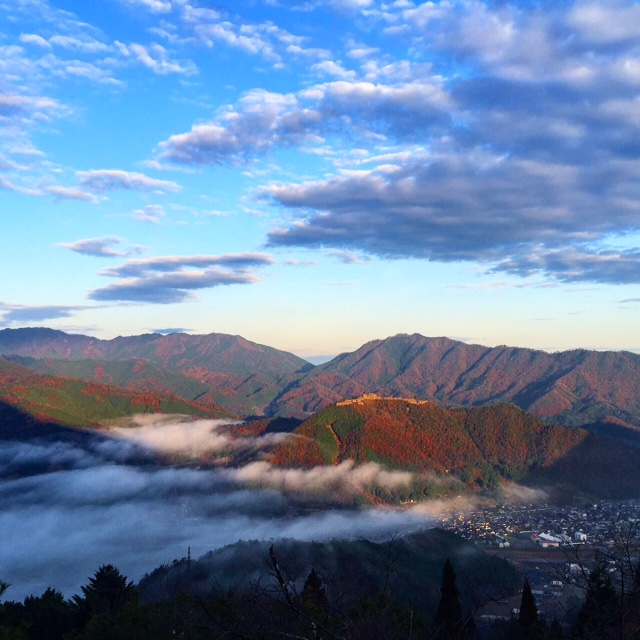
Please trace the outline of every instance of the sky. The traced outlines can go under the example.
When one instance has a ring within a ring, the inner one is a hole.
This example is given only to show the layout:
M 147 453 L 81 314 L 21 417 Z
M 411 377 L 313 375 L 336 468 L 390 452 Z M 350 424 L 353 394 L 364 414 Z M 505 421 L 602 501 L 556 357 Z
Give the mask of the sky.
M 548 349 L 640 349 L 640 4 L 631 0 L 569 1 L 448 0 L 428 2 L 405 0 L 0 0 L 0 327 L 46 326 L 106 338 L 152 332 L 232 333 L 309 358 L 349 351 L 372 339 L 412 332 L 478 343 Z

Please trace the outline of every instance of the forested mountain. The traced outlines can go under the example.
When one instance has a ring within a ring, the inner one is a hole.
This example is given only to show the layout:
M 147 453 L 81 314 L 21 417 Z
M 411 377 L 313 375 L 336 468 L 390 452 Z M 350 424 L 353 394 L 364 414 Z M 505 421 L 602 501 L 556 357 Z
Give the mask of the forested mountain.
M 238 375 L 258 373 L 269 376 L 280 376 L 312 367 L 308 362 L 292 354 L 246 340 L 242 337 L 216 333 L 205 335 L 193 335 L 174 333 L 167 335 L 149 334 L 103 340 L 81 335 L 68 334 L 61 331 L 43 328 L 25 328 L 21 329 L 5 329 L 0 331 L 0 355 L 18 355 L 39 358 L 57 358 L 71 360 L 117 360 L 144 359 L 174 371 L 197 377 L 198 368 Z
M 214 402 L 239 415 L 274 415 L 304 417 L 344 399 L 371 393 L 388 396 L 434 400 L 447 405 L 469 407 L 508 401 L 546 420 L 569 426 L 583 426 L 637 441 L 640 424 L 640 355 L 627 352 L 603 352 L 577 350 L 555 353 L 503 346 L 492 348 L 446 339 L 403 334 L 367 343 L 352 353 L 344 353 L 317 368 L 291 354 L 223 334 L 198 335 L 174 334 L 164 336 L 153 334 L 104 341 L 46 329 L 0 330 L 0 354 L 46 359 L 46 363 L 25 359 L 16 361 L 42 372 L 68 375 L 145 391 L 167 391 L 189 400 Z
M 265 405 L 269 404 L 281 391 L 276 379 L 258 374 L 231 374 L 199 368 L 197 376 L 185 375 L 168 369 L 143 359 L 115 360 L 66 360 L 58 358 L 37 359 L 25 356 L 7 356 L 7 360 L 44 374 L 71 377 L 113 385 L 140 392 L 169 393 L 205 406 L 222 407 L 236 415 L 246 416 L 263 414 Z
M 265 408 L 288 386 L 292 374 L 312 369 L 313 365 L 292 354 L 248 341 L 241 337 L 223 334 L 193 335 L 175 333 L 167 335 L 152 334 L 103 340 L 42 328 L 0 329 L 0 355 L 22 357 L 13 360 L 37 371 L 54 375 L 64 375 L 120 386 L 139 391 L 168 392 L 188 400 L 206 404 L 217 403 L 236 415 L 263 415 Z M 38 363 L 32 359 L 47 360 Z
M 111 385 L 89 382 L 83 380 L 38 374 L 26 368 L 0 358 L 0 437 L 16 433 L 29 437 L 29 430 L 39 423 L 48 423 L 80 427 L 94 426 L 106 420 L 142 413 L 162 413 L 191 415 L 195 417 L 228 418 L 230 414 L 213 404 L 206 406 L 164 393 L 131 391 Z M 19 415 L 23 416 L 23 420 L 16 420 Z
M 455 563 L 461 585 L 475 585 L 482 583 L 483 597 L 490 597 L 516 591 L 519 587 L 519 578 L 513 567 L 505 560 L 488 554 L 475 545 L 449 532 L 436 528 L 402 536 L 390 542 L 376 542 L 365 540 L 337 540 L 325 542 L 306 542 L 283 538 L 274 545 L 279 563 L 292 588 L 301 590 L 305 580 L 312 569 L 328 579 L 327 590 L 333 589 L 332 595 L 347 600 L 378 595 L 385 586 L 399 601 L 412 603 L 428 620 L 432 618 L 440 596 L 442 566 L 447 556 Z M 263 576 L 263 586 L 274 580 L 273 574 L 264 576 L 269 556 L 268 551 L 271 541 L 242 541 L 210 552 L 187 567 L 187 559 L 158 568 L 140 581 L 140 588 L 146 602 L 168 598 L 171 589 L 179 591 L 188 589 L 204 598 L 229 589 L 246 587 L 259 576 Z M 473 607 L 473 598 L 481 594 L 462 588 L 462 601 L 465 611 Z
M 343 354 L 316 368 L 281 395 L 269 409 L 274 412 L 313 412 L 331 403 L 367 393 L 410 398 L 430 399 L 456 406 L 477 406 L 500 402 L 511 402 L 535 415 L 571 426 L 585 425 L 612 416 L 640 426 L 640 355 L 627 352 L 602 352 L 577 350 L 555 353 L 503 346 L 492 348 L 467 344 L 444 338 L 427 338 L 418 334 L 402 335 L 369 342 L 354 352 Z
M 588 495 L 607 497 L 632 497 L 640 495 L 640 477 L 637 473 L 637 450 L 613 439 L 598 436 L 581 429 L 572 429 L 545 423 L 513 405 L 505 404 L 467 409 L 448 409 L 432 402 L 373 397 L 365 397 L 327 408 L 303 422 L 293 433 L 304 437 L 287 440 L 270 453 L 270 462 L 281 466 L 309 467 L 337 464 L 350 459 L 357 463 L 378 462 L 392 469 L 410 470 L 420 474 L 432 474 L 419 487 L 418 494 L 407 497 L 418 498 L 442 492 L 495 488 L 505 479 L 543 486 L 561 485 Z

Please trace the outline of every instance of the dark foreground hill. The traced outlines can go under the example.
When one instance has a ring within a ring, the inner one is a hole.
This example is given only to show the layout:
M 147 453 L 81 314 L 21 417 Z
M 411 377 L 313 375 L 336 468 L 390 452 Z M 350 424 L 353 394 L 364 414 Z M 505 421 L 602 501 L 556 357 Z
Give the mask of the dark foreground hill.
M 168 598 L 174 592 L 189 591 L 205 598 L 232 588 L 241 589 L 259 581 L 262 588 L 273 589 L 275 580 L 269 558 L 268 548 L 273 543 L 279 564 L 292 589 L 300 591 L 312 568 L 323 578 L 328 595 L 347 606 L 355 600 L 377 596 L 385 586 L 397 601 L 413 605 L 428 621 L 432 617 L 440 597 L 443 563 L 448 556 L 456 567 L 464 610 L 472 609 L 474 599 L 496 598 L 518 590 L 521 583 L 517 573 L 507 561 L 487 554 L 476 546 L 451 533 L 438 529 L 430 529 L 383 542 L 360 540 L 336 540 L 328 542 L 308 542 L 286 539 L 273 542 L 257 541 L 242 541 L 211 552 L 188 565 L 187 559 L 157 569 L 143 578 L 139 585 L 147 602 Z
M 303 437 L 289 439 L 271 452 L 270 460 L 277 465 L 309 467 L 336 464 L 349 460 L 359 463 L 378 462 L 390 468 L 414 471 L 422 479 L 410 487 L 412 494 L 390 494 L 415 499 L 440 493 L 494 489 L 507 480 L 551 488 L 561 487 L 572 493 L 603 497 L 635 497 L 640 495 L 640 476 L 637 472 L 637 449 L 614 439 L 601 437 L 583 430 L 548 424 L 512 405 L 506 404 L 468 409 L 447 409 L 435 403 L 373 397 L 365 397 L 325 409 L 302 423 L 293 433 Z
M 481 602 L 517 592 L 522 581 L 506 561 L 490 556 L 450 533 L 433 530 L 382 543 L 365 541 L 300 542 L 291 540 L 241 542 L 212 552 L 197 560 L 185 559 L 157 569 L 143 579 L 136 588 L 114 565 L 101 565 L 76 596 L 66 602 L 61 593 L 49 588 L 40 596 L 29 596 L 21 603 L 8 601 L 0 605 L 0 630 L 5 638 L 27 638 L 31 640 L 100 639 L 121 640 L 225 639 L 244 640 L 275 640 L 281 638 L 355 640 L 404 640 L 442 637 L 442 621 L 433 619 L 440 597 L 445 558 L 449 558 L 448 601 L 453 612 L 448 626 L 476 629 L 472 616 Z M 476 632 L 463 637 L 480 637 Z

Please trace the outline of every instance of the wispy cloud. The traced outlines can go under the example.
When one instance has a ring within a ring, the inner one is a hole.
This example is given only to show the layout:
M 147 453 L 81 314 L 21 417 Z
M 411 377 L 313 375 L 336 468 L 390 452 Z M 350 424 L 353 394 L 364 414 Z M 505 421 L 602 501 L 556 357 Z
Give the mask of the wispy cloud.
M 98 198 L 92 194 L 74 187 L 66 187 L 56 185 L 45 188 L 43 191 L 58 198 L 63 199 L 86 201 L 94 203 L 94 204 L 99 202 Z
M 150 190 L 162 192 L 175 192 L 180 191 L 181 187 L 175 182 L 155 179 L 143 174 L 135 172 L 129 172 L 121 170 L 93 170 L 89 171 L 79 171 L 75 173 L 79 179 L 80 185 L 95 192 L 102 192 L 120 189 L 145 191 Z
M 4 303 L 0 302 L 0 324 L 4 326 L 9 326 L 15 324 L 21 324 L 25 322 L 41 322 L 41 321 L 72 317 L 79 311 L 89 308 L 85 305 L 21 305 Z
M 158 204 L 153 204 L 151 205 L 147 205 L 142 209 L 135 210 L 133 213 L 135 219 L 142 222 L 151 222 L 157 225 L 166 214 L 164 207 Z
M 336 258 L 344 264 L 365 264 L 371 260 L 367 257 L 359 257 L 354 253 L 349 251 L 337 250 L 331 250 L 326 253 Z
M 123 242 L 122 238 L 115 236 L 106 236 L 101 238 L 95 238 L 79 240 L 73 243 L 60 243 L 58 246 L 69 249 L 80 254 L 98 257 L 122 257 L 130 255 L 133 253 L 140 253 L 142 247 L 132 247 L 126 251 L 120 251 L 114 248 Z

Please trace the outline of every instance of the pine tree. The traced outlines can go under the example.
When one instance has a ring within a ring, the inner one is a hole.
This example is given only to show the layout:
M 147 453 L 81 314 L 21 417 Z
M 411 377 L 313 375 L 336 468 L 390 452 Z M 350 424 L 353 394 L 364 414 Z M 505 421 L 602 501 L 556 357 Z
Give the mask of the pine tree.
M 523 586 L 521 603 L 520 605 L 519 618 L 518 618 L 520 625 L 527 629 L 530 629 L 538 625 L 538 611 L 528 578 L 525 577 Z
M 601 639 L 604 635 L 607 629 L 615 628 L 618 622 L 617 618 L 620 611 L 620 602 L 608 572 L 606 564 L 601 558 L 597 558 L 595 566 L 588 578 L 586 599 L 580 611 L 573 635 L 577 638 Z
M 303 588 L 302 597 L 303 601 L 306 603 L 321 607 L 325 607 L 328 606 L 328 600 L 322 583 L 322 579 L 313 567 L 306 580 Z
M 442 576 L 441 597 L 436 614 L 434 619 L 434 623 L 436 627 L 435 634 L 437 638 L 457 638 L 460 634 L 462 626 L 462 620 L 461 607 L 459 599 L 459 593 L 456 583 L 456 576 L 451 562 L 448 557 L 443 565 Z
M 75 607 L 79 623 L 84 626 L 95 614 L 103 614 L 109 616 L 113 616 L 119 613 L 127 603 L 135 600 L 137 594 L 133 582 L 127 582 L 127 578 L 113 565 L 109 564 L 101 566 L 89 580 L 88 585 L 81 587 L 83 596 L 74 595 L 72 601 Z

